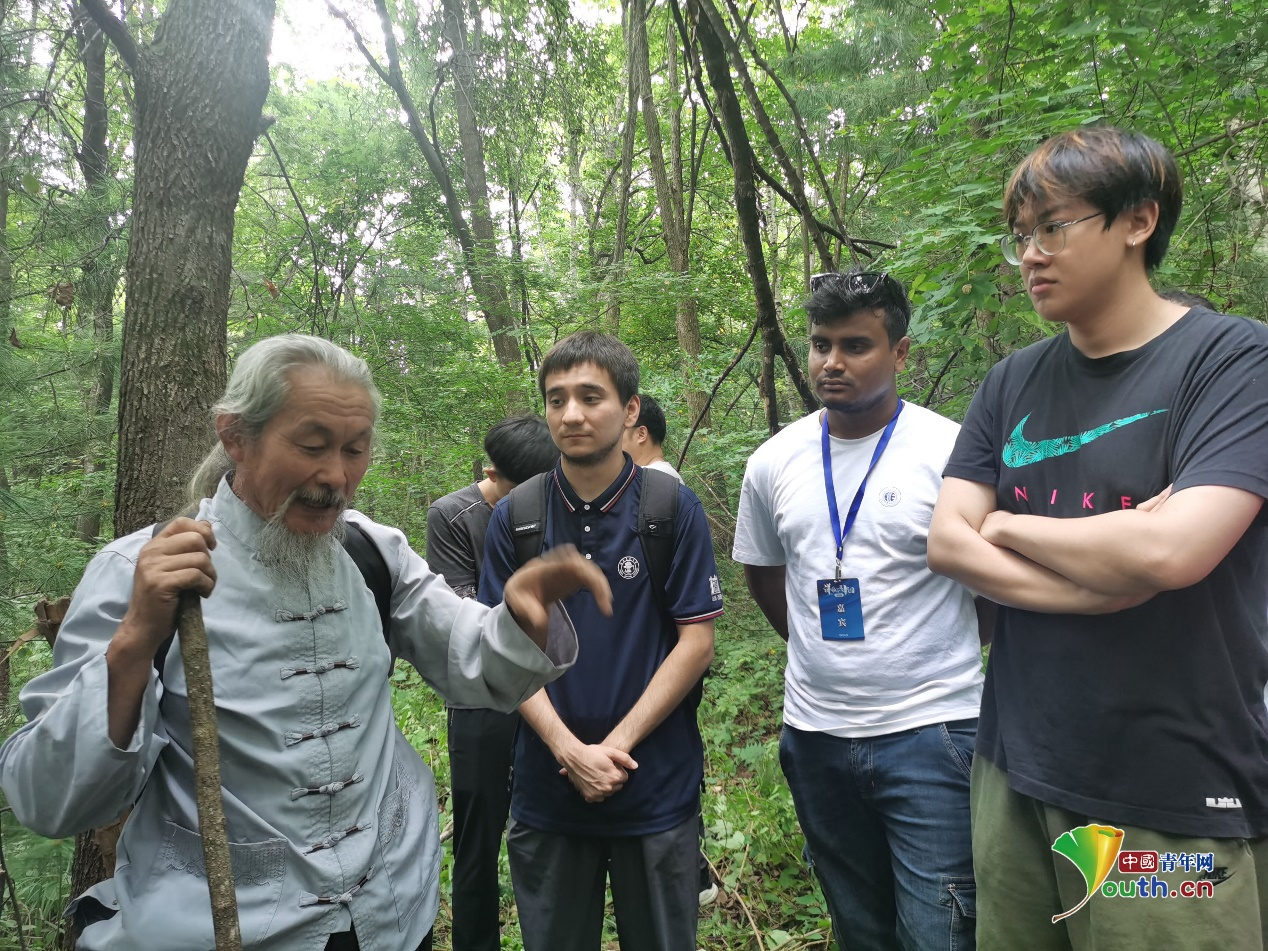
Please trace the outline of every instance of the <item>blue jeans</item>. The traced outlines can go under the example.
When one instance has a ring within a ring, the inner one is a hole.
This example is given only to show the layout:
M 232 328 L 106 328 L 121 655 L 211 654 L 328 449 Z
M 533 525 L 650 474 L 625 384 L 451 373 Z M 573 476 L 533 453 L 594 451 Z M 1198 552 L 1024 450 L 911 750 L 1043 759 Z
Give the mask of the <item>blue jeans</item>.
M 975 948 L 976 900 L 972 861 L 969 796 L 969 777 L 976 732 L 976 719 L 930 725 L 883 736 L 850 740 L 784 726 L 780 744 L 780 762 L 788 781 L 813 866 L 825 893 L 838 945 L 853 951 L 971 951 Z

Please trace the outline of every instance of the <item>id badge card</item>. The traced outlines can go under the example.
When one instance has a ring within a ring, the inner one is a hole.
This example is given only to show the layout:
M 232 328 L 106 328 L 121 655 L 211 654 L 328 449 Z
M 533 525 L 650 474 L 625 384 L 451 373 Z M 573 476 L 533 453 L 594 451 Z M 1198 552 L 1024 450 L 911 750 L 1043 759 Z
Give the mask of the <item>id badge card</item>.
M 817 588 L 822 635 L 825 640 L 860 640 L 864 638 L 864 631 L 859 582 L 857 578 L 845 578 L 838 581 L 830 579 L 817 581 Z

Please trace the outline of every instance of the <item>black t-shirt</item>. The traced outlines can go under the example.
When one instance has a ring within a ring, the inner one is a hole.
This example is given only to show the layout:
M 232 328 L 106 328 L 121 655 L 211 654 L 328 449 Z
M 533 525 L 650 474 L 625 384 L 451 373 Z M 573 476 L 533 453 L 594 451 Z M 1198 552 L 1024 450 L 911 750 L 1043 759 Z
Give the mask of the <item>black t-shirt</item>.
M 447 584 L 461 597 L 477 597 L 478 581 L 483 561 L 484 539 L 493 510 L 480 491 L 478 484 L 473 483 L 435 501 L 428 510 L 426 522 L 427 534 L 427 561 L 430 568 L 443 576 Z
M 1001 609 L 985 684 L 976 751 L 1007 771 L 1013 790 L 1090 817 L 1174 834 L 1210 837 L 1268 836 L 1268 511 L 1264 510 L 1209 577 L 1186 589 L 1161 593 L 1137 608 L 1105 616 L 1076 616 Z M 1237 487 L 1268 498 L 1268 327 L 1243 319 L 1195 309 L 1142 348 L 1097 359 L 1086 358 L 1063 334 L 1028 347 L 993 367 L 976 394 L 944 475 L 994 485 L 1000 510 L 1070 519 L 1136 506 L 1173 483 L 1176 491 L 1199 484 Z

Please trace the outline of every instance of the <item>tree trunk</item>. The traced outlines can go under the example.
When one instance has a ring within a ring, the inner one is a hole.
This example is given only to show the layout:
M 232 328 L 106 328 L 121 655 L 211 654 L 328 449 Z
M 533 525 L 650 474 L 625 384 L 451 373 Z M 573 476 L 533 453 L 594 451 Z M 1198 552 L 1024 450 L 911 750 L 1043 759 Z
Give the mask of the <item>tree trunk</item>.
M 773 436 L 779 429 L 777 402 L 775 398 L 773 366 L 775 358 L 782 358 L 807 412 L 817 409 L 818 404 L 784 338 L 765 262 L 754 173 L 755 159 L 729 69 L 725 49 L 701 7 L 709 0 L 688 0 L 687 10 L 696 28 L 697 41 L 723 125 L 730 142 L 735 183 L 734 194 L 739 231 L 745 251 L 747 268 L 753 285 L 758 316 L 762 328 L 763 348 L 762 393 L 768 428 Z
M 254 143 L 266 125 L 260 114 L 270 86 L 267 61 L 275 0 L 227 0 L 213 5 L 194 0 L 171 0 L 149 44 L 139 47 L 101 0 L 83 2 L 132 69 L 136 96 L 135 177 L 121 366 L 118 472 L 114 532 L 119 536 L 174 514 L 180 507 L 184 482 L 214 439 L 209 411 L 225 383 L 226 329 L 235 206 Z
M 761 55 L 751 33 L 742 26 L 742 21 L 733 0 L 725 0 L 734 20 L 741 25 L 740 29 L 755 63 L 769 76 L 787 103 L 795 126 L 822 188 L 822 195 L 827 204 L 841 242 L 845 245 L 853 260 L 857 262 L 858 254 L 856 247 L 846 239 L 848 235 L 844 220 L 834 198 L 833 191 L 827 180 L 796 100 L 778 74 Z M 782 12 L 777 6 L 786 44 L 791 50 L 792 44 L 788 35 Z M 835 260 L 839 266 L 841 247 L 837 247 Z
M 524 359 L 531 372 L 535 373 L 538 365 L 532 346 L 533 342 L 530 330 L 530 307 L 523 255 L 523 238 L 521 222 L 522 210 L 521 202 L 514 175 L 511 175 L 508 191 L 511 218 L 509 235 L 511 244 L 515 286 L 519 298 L 521 335 L 524 342 Z
M 626 74 L 626 114 L 621 143 L 617 222 L 609 283 L 619 285 L 624 279 L 627 248 L 630 194 L 632 185 L 632 163 L 638 113 L 638 83 L 635 76 L 632 58 L 627 55 Z M 619 287 L 611 293 L 607 309 L 607 329 L 614 334 L 619 328 L 621 309 L 621 291 Z M 627 49 L 630 48 L 630 0 L 624 3 L 624 25 Z
M 671 268 L 685 286 L 690 280 L 689 253 L 690 236 L 687 226 L 682 192 L 681 153 L 671 153 L 672 167 L 667 167 L 659 122 L 659 114 L 652 90 L 647 33 L 645 0 L 630 0 L 629 58 L 631 72 L 636 82 L 649 150 L 649 162 L 655 187 L 666 248 Z M 706 411 L 707 395 L 695 381 L 695 371 L 701 350 L 697 303 L 694 295 L 683 286 L 676 289 L 676 332 L 681 354 L 686 387 L 684 395 L 692 414 L 692 425 L 708 426 L 708 420 L 700 417 Z M 671 75 L 671 81 L 677 84 L 677 75 Z
M 90 416 L 101 417 L 109 412 L 113 398 L 114 370 L 112 349 L 113 331 L 113 303 L 118 273 L 112 258 L 107 194 L 110 177 L 107 148 L 108 122 L 105 88 L 106 73 L 105 36 L 83 7 L 77 4 L 74 9 L 74 28 L 85 76 L 85 98 L 82 147 L 77 155 L 94 218 L 84 226 L 86 242 L 92 249 L 83 261 L 76 296 L 79 329 L 91 332 L 93 340 L 92 376 L 85 407 Z M 92 486 L 89 478 L 97 468 L 97 454 L 103 448 L 91 434 L 85 447 L 83 466 L 85 481 L 76 533 L 83 542 L 92 542 L 100 536 L 103 492 Z
M 713 5 L 712 0 L 701 0 L 700 7 L 728 54 L 735 72 L 741 83 L 752 112 L 784 174 L 799 213 L 819 256 L 823 270 L 833 270 L 833 257 L 826 238 L 815 218 L 806 195 L 804 182 L 799 171 L 790 158 L 764 106 L 752 79 L 742 53 L 737 44 L 730 34 L 725 21 Z M 727 1 L 733 15 L 738 15 L 733 3 Z
M 581 116 L 570 114 L 565 117 L 568 123 L 567 144 L 567 159 L 569 196 L 567 204 L 569 219 L 570 240 L 569 245 L 570 272 L 576 281 L 575 262 L 582 250 L 581 235 L 592 219 L 593 211 L 591 200 L 586 188 L 582 172 L 584 126 Z
M 491 330 L 497 325 L 494 335 L 495 351 L 501 364 L 506 367 L 520 366 L 520 351 L 505 280 L 499 269 L 500 264 L 490 207 L 483 139 L 479 126 L 476 104 L 478 80 L 477 61 L 478 52 L 468 42 L 465 17 L 461 0 L 443 0 L 443 34 L 453 52 L 450 68 L 454 78 L 454 96 L 458 122 L 464 181 L 474 246 L 476 266 L 484 289 L 481 302 L 487 313 L 498 317 L 489 321 Z

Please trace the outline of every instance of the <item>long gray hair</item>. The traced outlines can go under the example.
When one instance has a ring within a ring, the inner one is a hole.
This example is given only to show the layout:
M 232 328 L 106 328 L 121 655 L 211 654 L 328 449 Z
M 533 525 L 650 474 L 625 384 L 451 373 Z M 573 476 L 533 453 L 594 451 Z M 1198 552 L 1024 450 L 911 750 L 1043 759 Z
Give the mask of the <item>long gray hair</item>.
M 365 361 L 333 343 L 318 337 L 298 334 L 285 334 L 263 340 L 249 347 L 237 360 L 223 396 L 212 408 L 213 417 L 225 414 L 236 416 L 235 429 L 249 440 L 258 439 L 269 420 L 285 406 L 291 394 L 289 374 L 294 370 L 310 367 L 325 369 L 338 381 L 360 385 L 370 396 L 376 423 L 381 405 L 381 397 Z M 237 466 L 218 440 L 187 483 L 187 500 L 194 508 L 204 499 L 214 494 L 221 479 Z

